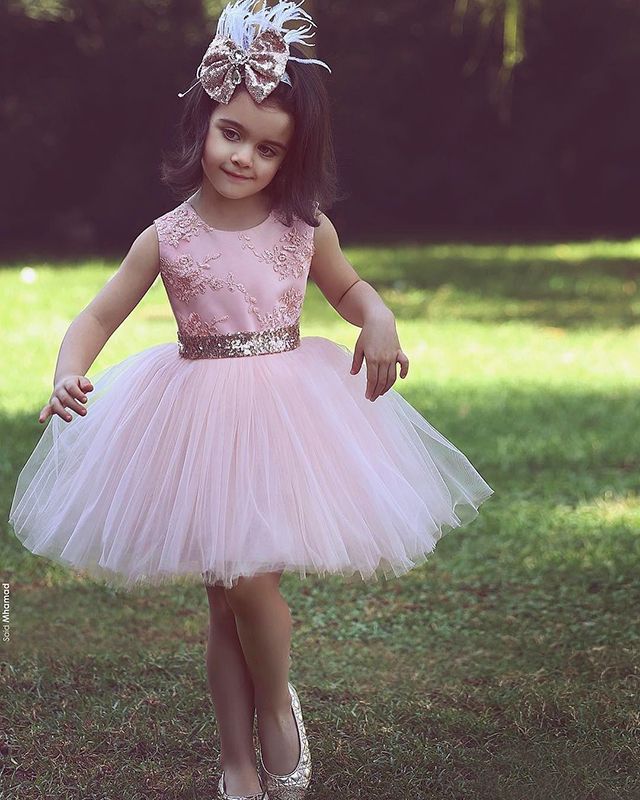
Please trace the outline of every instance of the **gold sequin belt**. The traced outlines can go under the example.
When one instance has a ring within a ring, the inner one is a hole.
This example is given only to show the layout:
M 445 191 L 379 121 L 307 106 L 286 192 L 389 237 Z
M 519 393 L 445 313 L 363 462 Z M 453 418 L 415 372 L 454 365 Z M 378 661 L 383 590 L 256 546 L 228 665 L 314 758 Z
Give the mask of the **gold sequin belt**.
M 196 335 L 187 335 L 178 331 L 179 353 L 181 357 L 192 359 L 205 358 L 220 358 L 257 355 L 283 352 L 297 348 L 300 343 L 299 322 L 287 326 L 259 331 L 241 331 L 225 334 L 216 334 L 200 336 Z

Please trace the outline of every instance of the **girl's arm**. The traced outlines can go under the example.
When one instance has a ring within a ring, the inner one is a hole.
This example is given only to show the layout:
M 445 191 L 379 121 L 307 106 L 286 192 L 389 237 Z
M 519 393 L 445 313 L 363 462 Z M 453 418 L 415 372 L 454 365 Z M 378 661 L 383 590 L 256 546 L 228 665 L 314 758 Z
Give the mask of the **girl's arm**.
M 71 418 L 64 406 L 84 414 L 85 410 L 79 401 L 86 399 L 79 384 L 79 377 L 84 376 L 110 337 L 136 306 L 154 282 L 159 272 L 159 252 L 157 234 L 154 225 L 149 225 L 134 241 L 119 268 L 95 297 L 74 319 L 62 340 L 54 374 L 54 390 L 50 400 L 40 412 L 39 421 L 44 422 L 50 414 L 56 413 L 68 422 Z M 85 384 L 92 385 L 85 377 Z
M 329 302 L 344 319 L 362 329 L 354 348 L 354 356 L 351 371 L 352 375 L 358 373 L 365 358 L 367 365 L 367 386 L 364 397 L 372 401 L 390 389 L 396 379 L 396 363 L 401 365 L 400 377 L 405 378 L 408 373 L 409 360 L 400 347 L 395 322 L 395 316 L 372 286 L 360 278 L 341 250 L 337 233 L 329 218 L 321 213 L 319 217 L 320 225 L 314 229 L 314 253 L 309 274 Z
M 320 226 L 314 229 L 314 254 L 309 273 L 311 278 L 337 312 L 347 321 L 361 328 L 368 319 L 383 318 L 394 318 L 393 313 L 384 303 L 375 289 L 368 283 L 359 277 L 356 271 L 344 255 L 340 247 L 337 231 L 328 217 L 324 213 L 319 213 Z

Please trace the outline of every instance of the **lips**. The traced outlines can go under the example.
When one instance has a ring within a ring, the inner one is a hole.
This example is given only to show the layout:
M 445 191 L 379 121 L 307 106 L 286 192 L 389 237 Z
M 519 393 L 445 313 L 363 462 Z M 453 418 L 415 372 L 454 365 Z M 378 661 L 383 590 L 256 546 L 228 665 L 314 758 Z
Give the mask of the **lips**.
M 248 180 L 249 178 L 248 176 L 240 175 L 228 171 L 223 168 L 221 168 L 223 172 L 227 175 L 231 177 L 238 178 L 236 179 Z

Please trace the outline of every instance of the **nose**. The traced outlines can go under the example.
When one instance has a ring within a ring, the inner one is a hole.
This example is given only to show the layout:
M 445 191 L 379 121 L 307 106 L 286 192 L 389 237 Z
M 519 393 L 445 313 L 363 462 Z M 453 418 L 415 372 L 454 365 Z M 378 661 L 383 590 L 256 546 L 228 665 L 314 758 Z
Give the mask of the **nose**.
M 238 165 L 250 166 L 251 162 L 251 151 L 249 146 L 237 149 L 231 158 L 232 162 Z

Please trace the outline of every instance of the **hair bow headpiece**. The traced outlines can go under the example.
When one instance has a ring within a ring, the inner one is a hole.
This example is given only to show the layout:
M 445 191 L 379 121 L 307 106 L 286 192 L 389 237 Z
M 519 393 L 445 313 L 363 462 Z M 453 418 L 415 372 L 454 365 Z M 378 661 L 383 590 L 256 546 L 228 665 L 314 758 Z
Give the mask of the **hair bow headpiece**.
M 208 46 L 196 74 L 198 78 L 186 92 L 177 94 L 182 98 L 199 82 L 210 97 L 224 104 L 229 102 L 238 84 L 244 79 L 246 88 L 257 103 L 261 103 L 277 86 L 281 81 L 292 85 L 286 71 L 287 60 L 322 65 L 331 71 L 327 64 L 317 59 L 299 58 L 289 55 L 289 43 L 294 42 L 303 43 L 312 37 L 311 26 L 315 26 L 310 15 L 293 2 L 282 0 L 270 8 L 263 7 L 256 11 L 251 10 L 255 0 L 238 0 L 224 8 L 218 21 L 215 37 Z M 292 21 L 310 22 L 305 28 L 285 29 L 283 23 Z

